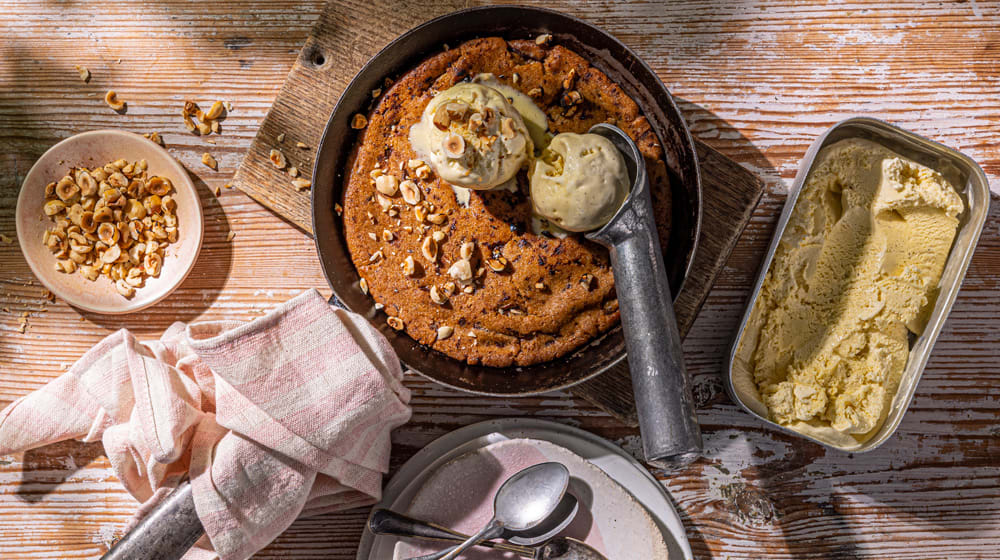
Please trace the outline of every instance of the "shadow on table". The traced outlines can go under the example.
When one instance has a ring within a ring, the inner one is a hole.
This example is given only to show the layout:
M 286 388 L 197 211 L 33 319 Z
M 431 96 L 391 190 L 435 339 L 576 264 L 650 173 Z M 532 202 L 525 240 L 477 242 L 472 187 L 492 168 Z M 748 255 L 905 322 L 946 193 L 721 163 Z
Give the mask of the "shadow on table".
M 15 492 L 18 498 L 31 503 L 39 502 L 79 470 L 103 456 L 103 448 L 100 442 L 86 443 L 71 440 L 56 443 L 24 452 L 22 460 L 22 478 Z

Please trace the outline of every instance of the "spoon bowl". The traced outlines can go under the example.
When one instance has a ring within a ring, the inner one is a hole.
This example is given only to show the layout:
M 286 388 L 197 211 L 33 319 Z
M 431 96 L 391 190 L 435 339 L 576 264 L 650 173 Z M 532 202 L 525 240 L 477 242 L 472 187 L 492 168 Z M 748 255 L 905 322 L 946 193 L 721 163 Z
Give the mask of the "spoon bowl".
M 502 537 L 512 543 L 518 545 L 535 545 L 546 541 L 554 537 L 564 530 L 574 519 L 580 507 L 578 500 L 573 494 L 566 492 L 553 512 L 542 522 L 530 529 L 522 530 L 515 533 L 506 529 Z
M 568 468 L 558 463 L 545 463 L 520 471 L 505 482 L 498 491 L 494 500 L 494 518 L 508 531 L 512 533 L 532 529 L 546 520 L 556 509 L 563 497 L 568 486 L 569 478 Z

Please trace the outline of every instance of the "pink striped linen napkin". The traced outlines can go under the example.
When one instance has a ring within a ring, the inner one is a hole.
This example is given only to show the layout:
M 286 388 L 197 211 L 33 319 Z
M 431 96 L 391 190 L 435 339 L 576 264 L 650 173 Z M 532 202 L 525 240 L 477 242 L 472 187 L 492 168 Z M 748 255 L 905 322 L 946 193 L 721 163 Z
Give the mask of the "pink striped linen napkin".
M 0 411 L 0 455 L 19 452 L 63 440 L 102 441 L 113 468 L 127 491 L 142 503 L 133 522 L 170 493 L 186 474 L 191 478 L 196 508 L 207 534 L 185 559 L 245 559 L 268 544 L 298 517 L 366 505 L 380 500 L 382 475 L 388 471 L 391 430 L 410 419 L 409 392 L 403 385 L 400 365 L 386 339 L 360 316 L 332 308 L 312 289 L 281 305 L 268 315 L 249 323 L 230 321 L 172 325 L 159 341 L 140 343 L 125 329 L 112 334 L 92 348 L 65 374 Z

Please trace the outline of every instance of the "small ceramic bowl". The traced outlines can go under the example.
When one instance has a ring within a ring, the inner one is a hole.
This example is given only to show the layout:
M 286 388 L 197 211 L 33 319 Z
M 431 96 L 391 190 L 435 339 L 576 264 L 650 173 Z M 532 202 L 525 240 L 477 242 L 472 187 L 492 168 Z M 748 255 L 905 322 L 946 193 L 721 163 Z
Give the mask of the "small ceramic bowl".
M 197 191 L 186 170 L 162 147 L 136 134 L 117 130 L 99 130 L 77 134 L 54 145 L 30 169 L 22 185 L 16 207 L 16 229 L 20 247 L 33 273 L 48 289 L 71 305 L 84 310 L 105 314 L 121 314 L 133 312 L 153 305 L 167 296 L 185 279 L 196 261 L 203 240 L 203 214 Z M 43 212 L 45 185 L 64 177 L 72 167 L 96 167 L 120 159 L 132 162 L 144 159 L 148 162 L 148 174 L 168 177 L 174 186 L 178 221 L 178 241 L 167 246 L 160 276 L 147 279 L 143 287 L 137 288 L 132 298 L 125 298 L 119 294 L 110 278 L 103 276 L 92 282 L 79 273 L 67 274 L 56 270 L 56 258 L 43 243 L 43 233 L 54 224 Z

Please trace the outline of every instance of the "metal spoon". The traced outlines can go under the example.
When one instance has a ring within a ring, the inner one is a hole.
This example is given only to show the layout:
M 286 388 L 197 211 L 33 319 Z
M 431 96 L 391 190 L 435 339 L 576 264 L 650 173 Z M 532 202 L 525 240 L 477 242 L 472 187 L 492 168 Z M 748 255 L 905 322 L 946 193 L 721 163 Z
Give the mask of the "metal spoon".
M 564 530 L 574 519 L 579 509 L 579 503 L 576 497 L 567 492 L 551 515 L 532 530 L 511 534 L 506 531 L 498 537 L 512 544 L 498 543 L 490 541 L 479 542 L 477 546 L 518 548 L 535 545 L 549 540 Z M 373 533 L 426 538 L 439 538 L 442 533 L 457 535 L 458 533 L 443 527 L 413 519 L 385 509 L 376 509 L 369 518 L 369 527 Z M 463 541 L 469 537 L 463 535 L 457 542 Z
M 546 519 L 533 528 L 515 533 L 505 530 L 500 537 L 516 545 L 533 545 L 547 541 L 563 531 L 574 519 L 579 509 L 579 502 L 575 496 L 567 492 L 563 496 L 556 508 Z
M 599 230 L 588 233 L 586 237 L 609 248 L 634 391 L 645 458 L 647 462 L 659 466 L 682 466 L 701 456 L 703 445 L 694 407 L 690 383 L 685 371 L 680 338 L 654 220 L 649 181 L 643 157 L 630 137 L 618 127 L 602 123 L 592 127 L 589 132 L 603 136 L 615 144 L 624 157 L 632 183 L 629 195 L 612 219 Z
M 483 541 L 498 538 L 506 533 L 514 536 L 532 531 L 547 520 L 557 509 L 569 484 L 569 473 L 567 468 L 560 463 L 548 462 L 529 467 L 515 474 L 505 481 L 497 492 L 494 501 L 494 518 L 478 532 L 456 546 L 436 553 L 415 558 L 409 560 L 451 560 L 457 557 L 459 553 Z
M 465 534 L 431 523 L 422 521 L 384 509 L 377 509 L 370 515 L 368 525 L 374 534 L 386 535 L 427 540 L 460 542 L 468 538 Z M 491 549 L 512 552 L 523 558 L 534 560 L 608 560 L 603 555 L 584 543 L 575 539 L 564 537 L 549 540 L 540 546 L 533 547 L 516 545 L 503 542 L 485 541 L 476 545 Z

